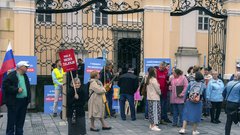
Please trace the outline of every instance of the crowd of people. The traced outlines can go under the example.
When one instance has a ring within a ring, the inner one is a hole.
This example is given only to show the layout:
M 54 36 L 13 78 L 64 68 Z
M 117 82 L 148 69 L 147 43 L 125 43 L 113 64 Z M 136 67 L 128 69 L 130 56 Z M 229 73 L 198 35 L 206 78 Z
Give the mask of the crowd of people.
M 64 85 L 68 85 L 67 94 L 67 109 L 68 135 L 82 135 L 86 134 L 85 105 L 87 103 L 88 111 L 88 117 L 90 121 L 90 132 L 99 132 L 100 129 L 96 127 L 94 122 L 97 118 L 102 124 L 101 130 L 111 130 L 113 128 L 108 125 L 104 119 L 108 117 L 116 117 L 115 111 L 112 107 L 113 89 L 113 82 L 116 77 L 120 88 L 120 116 L 123 121 L 126 121 L 125 106 L 125 102 L 128 101 L 130 109 L 132 122 L 136 120 L 136 110 L 134 102 L 134 96 L 136 92 L 140 93 L 143 98 L 145 105 L 145 119 L 149 121 L 149 129 L 155 131 L 161 131 L 161 124 L 165 125 L 171 123 L 173 127 L 180 127 L 179 134 L 186 134 L 187 123 L 193 123 L 192 135 L 200 134 L 197 128 L 201 121 L 202 116 L 210 116 L 212 124 L 222 123 L 219 118 L 222 110 L 223 102 L 226 103 L 225 111 L 227 115 L 227 119 L 225 127 L 225 135 L 230 135 L 232 123 L 238 123 L 238 110 L 240 102 L 240 72 L 235 73 L 231 79 L 225 86 L 217 71 L 215 71 L 210 68 L 202 68 L 195 66 L 189 68 L 185 76 L 182 70 L 174 67 L 170 74 L 168 66 L 165 62 L 160 63 L 158 67 L 150 67 L 145 75 L 139 82 L 139 77 L 134 74 L 134 69 L 130 66 L 119 73 L 117 77 L 113 73 L 113 64 L 107 61 L 106 65 L 100 73 L 96 71 L 91 71 L 89 83 L 83 85 L 83 77 L 84 65 L 82 60 L 79 60 L 78 72 L 75 72 L 74 79 L 70 79 L 70 83 L 64 84 L 63 79 L 64 73 L 61 66 L 61 62 L 58 60 L 52 66 L 52 77 L 55 90 L 55 97 L 53 111 L 53 117 L 57 117 L 57 107 L 59 94 L 61 93 Z M 17 70 L 10 73 L 4 81 L 2 86 L 5 90 L 6 102 L 8 109 L 8 121 L 6 134 L 10 135 L 15 133 L 20 135 L 23 134 L 23 127 L 25 119 L 27 106 L 31 98 L 31 94 L 29 88 L 29 82 L 26 73 L 29 63 L 21 62 L 17 64 Z M 169 109 L 173 116 L 172 122 L 169 118 Z M 236 69 L 240 68 L 240 64 Z

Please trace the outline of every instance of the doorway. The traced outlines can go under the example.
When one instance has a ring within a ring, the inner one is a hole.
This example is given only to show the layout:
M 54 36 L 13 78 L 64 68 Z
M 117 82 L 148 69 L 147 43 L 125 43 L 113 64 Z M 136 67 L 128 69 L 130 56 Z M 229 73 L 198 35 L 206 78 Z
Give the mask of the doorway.
M 118 64 L 118 68 L 129 68 L 127 67 L 132 66 L 133 69 L 134 67 L 134 74 L 137 75 L 138 75 L 140 71 L 140 67 L 141 45 L 141 39 L 139 38 L 123 38 L 119 40 L 118 41 L 118 60 L 117 58 Z

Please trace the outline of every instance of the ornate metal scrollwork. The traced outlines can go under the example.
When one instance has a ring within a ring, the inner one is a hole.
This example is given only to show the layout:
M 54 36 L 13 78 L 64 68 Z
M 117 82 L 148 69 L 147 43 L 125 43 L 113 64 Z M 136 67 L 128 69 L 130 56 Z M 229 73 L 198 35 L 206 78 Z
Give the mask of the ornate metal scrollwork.
M 117 68 L 118 67 L 128 63 L 128 57 L 124 57 L 123 61 L 118 60 L 118 52 L 122 51 L 118 42 L 122 39 L 129 40 L 126 44 L 137 40 L 136 46 L 132 45 L 133 49 L 131 50 L 138 50 L 130 54 L 137 53 L 136 66 L 139 72 L 143 65 L 143 36 L 144 19 L 143 21 L 144 14 L 141 8 L 140 2 L 132 1 L 130 3 L 122 2 L 117 3 L 111 0 L 38 0 L 36 4 L 37 9 L 35 25 L 35 54 L 38 58 L 38 64 L 39 74 L 44 75 L 50 74 L 51 65 L 58 57 L 58 52 L 63 49 L 74 49 L 79 58 L 83 58 L 90 57 L 94 58 L 102 56 L 102 49 L 105 48 L 107 52 L 107 58 L 112 59 Z
M 78 11 L 93 5 L 95 4 L 99 4 L 100 6 L 99 8 L 100 12 L 110 14 L 114 14 L 131 13 L 142 12 L 143 10 L 140 5 L 140 2 L 136 1 L 133 1 L 133 5 L 128 4 L 130 3 L 124 2 L 118 3 L 111 0 L 37 0 L 36 5 L 37 9 L 36 10 L 37 13 L 63 13 L 78 12 Z
M 224 8 L 223 10 L 223 1 L 221 0 L 172 0 L 172 10 L 171 15 L 174 16 L 180 16 L 185 15 L 194 10 L 200 10 L 204 11 L 204 12 L 212 17 L 219 18 L 227 18 L 227 12 Z
M 209 19 L 209 37 L 208 56 L 208 62 L 209 66 L 211 66 L 214 70 L 218 71 L 222 75 L 224 74 L 224 70 L 225 54 L 225 44 L 226 28 L 226 24 L 225 20 L 221 20 Z

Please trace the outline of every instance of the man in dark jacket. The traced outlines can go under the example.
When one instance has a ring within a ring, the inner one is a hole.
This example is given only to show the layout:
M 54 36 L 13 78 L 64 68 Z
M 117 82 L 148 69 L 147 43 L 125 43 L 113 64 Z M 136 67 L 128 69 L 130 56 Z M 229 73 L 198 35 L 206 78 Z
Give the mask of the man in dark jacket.
M 134 99 L 134 94 L 136 91 L 138 87 L 138 78 L 135 74 L 134 76 L 134 72 L 132 68 L 129 68 L 127 73 L 124 74 L 119 77 L 118 85 L 120 88 L 120 111 L 122 120 L 126 120 L 125 109 L 125 105 L 126 99 L 128 100 L 130 108 L 131 113 L 131 117 L 132 121 L 136 120 L 135 112 Z
M 16 71 L 9 73 L 5 80 L 3 82 L 4 95 L 5 97 L 4 101 L 6 104 L 8 110 L 7 115 L 8 115 L 7 124 L 6 135 L 15 135 L 13 134 L 19 135 L 23 135 L 23 128 L 25 120 L 26 113 L 28 104 L 30 103 L 31 99 L 30 85 L 28 77 L 26 74 L 29 64 L 25 61 L 19 61 L 21 62 L 17 63 L 17 67 Z

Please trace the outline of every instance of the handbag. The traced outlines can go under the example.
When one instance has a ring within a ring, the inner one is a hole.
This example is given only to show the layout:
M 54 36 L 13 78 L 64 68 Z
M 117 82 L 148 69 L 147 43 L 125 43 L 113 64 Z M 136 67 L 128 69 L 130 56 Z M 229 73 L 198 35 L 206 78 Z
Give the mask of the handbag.
M 144 78 L 141 83 L 140 88 L 140 94 L 144 96 L 145 97 L 147 97 L 147 92 L 146 88 L 147 86 L 145 80 L 145 78 Z
M 183 92 L 184 88 L 184 79 L 182 82 L 182 85 L 176 86 L 176 91 L 177 97 L 182 98 L 181 96 L 178 96 Z
M 142 99 L 141 95 L 140 94 L 140 88 L 138 88 L 136 92 L 134 94 L 134 100 L 137 101 L 141 101 Z
M 184 86 L 176 86 L 176 93 L 178 98 L 179 96 L 182 92 L 184 88 Z

